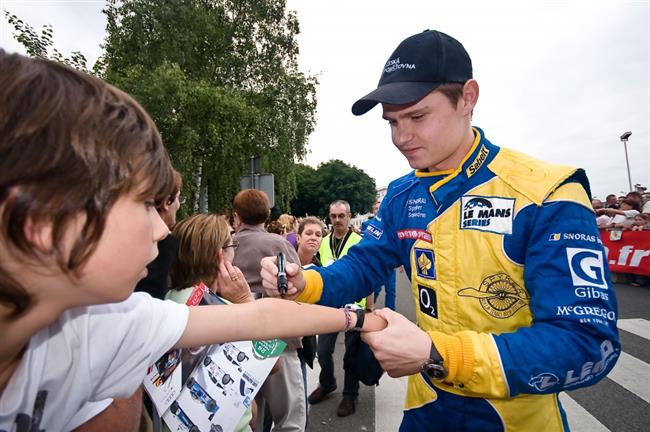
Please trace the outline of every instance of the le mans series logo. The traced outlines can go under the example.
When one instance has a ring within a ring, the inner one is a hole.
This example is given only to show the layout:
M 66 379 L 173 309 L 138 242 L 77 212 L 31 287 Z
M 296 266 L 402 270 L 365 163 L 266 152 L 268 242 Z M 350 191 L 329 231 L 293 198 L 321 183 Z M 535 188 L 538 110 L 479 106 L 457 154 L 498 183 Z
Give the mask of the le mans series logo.
M 458 295 L 462 297 L 471 297 L 477 299 L 484 310 L 491 316 L 495 318 L 502 319 L 508 318 L 512 316 L 520 309 L 529 304 L 529 297 L 527 291 L 514 282 L 506 273 L 499 273 L 487 277 L 484 279 L 478 289 L 472 287 L 464 288 L 458 291 Z
M 514 208 L 515 200 L 510 198 L 477 196 L 467 195 L 461 197 L 461 207 L 460 228 L 477 230 L 502 234 L 511 234 L 514 215 Z

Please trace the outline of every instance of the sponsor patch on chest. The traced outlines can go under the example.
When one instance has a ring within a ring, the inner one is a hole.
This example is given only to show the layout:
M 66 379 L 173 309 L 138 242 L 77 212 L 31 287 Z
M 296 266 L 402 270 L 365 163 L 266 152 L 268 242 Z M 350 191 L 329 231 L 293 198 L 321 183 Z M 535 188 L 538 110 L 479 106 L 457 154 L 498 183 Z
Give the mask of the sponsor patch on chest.
M 460 229 L 470 229 L 495 233 L 500 234 L 512 234 L 512 230 L 514 215 L 514 209 L 515 199 L 511 198 L 493 197 L 467 195 L 461 197 L 460 218 Z
M 416 272 L 417 276 L 427 279 L 434 280 L 436 279 L 435 261 L 435 256 L 433 250 L 420 248 L 413 248 L 415 254 L 416 268 Z
M 432 289 L 418 284 L 419 304 L 419 308 L 421 312 L 433 318 L 438 319 L 438 314 L 437 299 L 436 292 Z
M 468 297 L 476 299 L 487 314 L 498 319 L 505 319 L 511 317 L 519 310 L 529 304 L 529 297 L 527 291 L 521 287 L 508 275 L 504 273 L 498 273 L 487 277 L 483 280 L 479 288 L 469 287 L 459 290 L 457 294 L 462 297 Z

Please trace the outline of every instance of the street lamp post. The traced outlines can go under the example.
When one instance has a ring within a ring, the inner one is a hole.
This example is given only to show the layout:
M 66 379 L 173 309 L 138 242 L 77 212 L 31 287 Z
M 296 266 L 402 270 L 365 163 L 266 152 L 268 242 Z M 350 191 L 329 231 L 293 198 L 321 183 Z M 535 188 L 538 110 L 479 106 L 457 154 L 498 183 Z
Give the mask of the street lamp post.
M 631 130 L 623 133 L 620 137 L 621 142 L 624 144 L 625 153 L 627 169 L 628 178 L 629 186 L 629 191 L 632 191 L 632 186 L 630 170 L 628 155 L 627 148 L 627 141 L 632 134 Z

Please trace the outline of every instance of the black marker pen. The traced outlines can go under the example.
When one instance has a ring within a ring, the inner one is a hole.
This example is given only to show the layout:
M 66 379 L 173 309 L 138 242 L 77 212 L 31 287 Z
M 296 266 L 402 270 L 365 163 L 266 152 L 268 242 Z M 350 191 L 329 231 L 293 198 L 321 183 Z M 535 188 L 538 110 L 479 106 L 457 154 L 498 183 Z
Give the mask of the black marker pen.
M 278 291 L 283 299 L 288 289 L 288 282 L 285 267 L 285 262 L 286 264 L 284 253 L 280 252 L 277 256 L 277 265 L 278 269 L 277 280 Z

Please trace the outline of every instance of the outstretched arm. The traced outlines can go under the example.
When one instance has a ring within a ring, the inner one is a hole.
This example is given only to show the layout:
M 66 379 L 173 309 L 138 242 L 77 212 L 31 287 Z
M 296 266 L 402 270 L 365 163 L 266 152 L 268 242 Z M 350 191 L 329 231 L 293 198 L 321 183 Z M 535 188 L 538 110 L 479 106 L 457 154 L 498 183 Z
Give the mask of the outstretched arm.
M 321 306 L 269 298 L 265 298 L 251 303 L 222 306 L 198 306 L 189 308 L 189 316 L 186 328 L 176 347 L 189 347 L 244 340 L 265 340 L 277 338 L 286 338 L 345 331 L 349 321 L 349 327 L 355 327 L 357 319 L 353 312 Z M 363 331 L 377 331 L 386 327 L 386 321 L 378 315 L 367 314 L 364 321 Z

